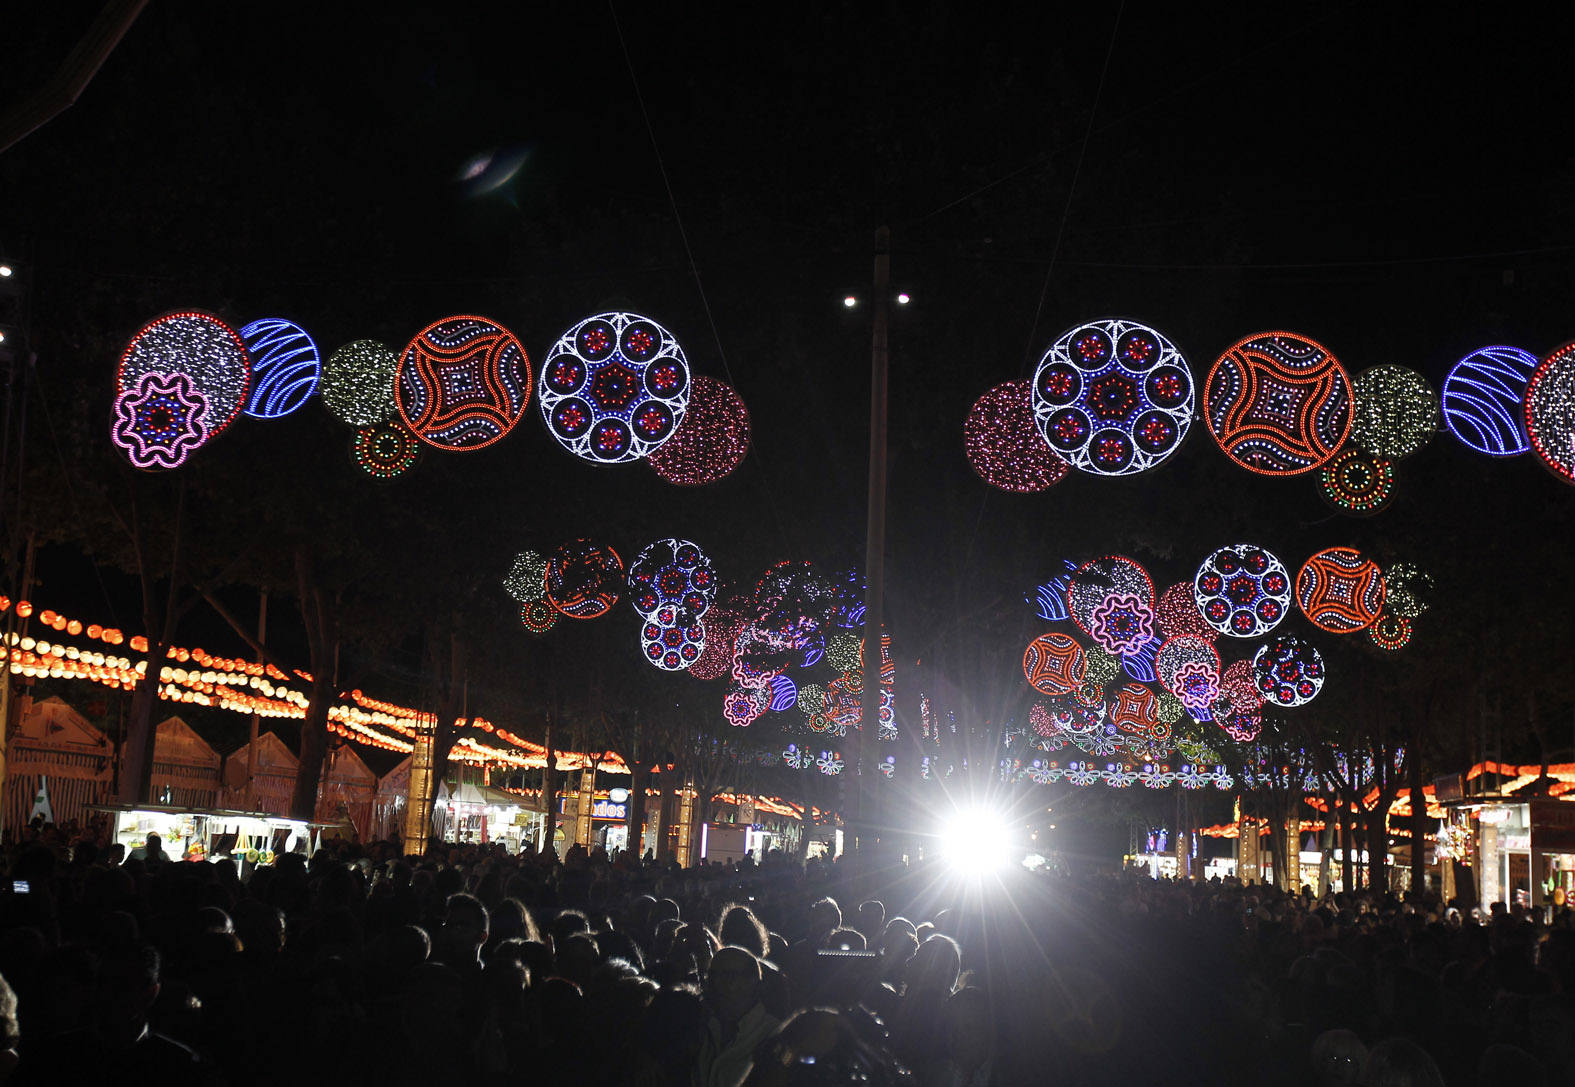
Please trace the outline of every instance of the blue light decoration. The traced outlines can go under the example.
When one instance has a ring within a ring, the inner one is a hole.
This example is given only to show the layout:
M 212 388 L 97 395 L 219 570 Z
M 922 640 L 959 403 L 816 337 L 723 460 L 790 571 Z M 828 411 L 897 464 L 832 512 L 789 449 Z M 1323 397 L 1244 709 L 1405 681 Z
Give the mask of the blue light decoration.
M 680 617 L 687 620 L 699 618 L 712 606 L 719 588 L 719 581 L 711 561 L 697 543 L 676 538 L 666 538 L 647 545 L 629 566 L 627 579 L 631 604 L 642 617 L 650 619 L 661 606 L 668 605 L 678 608 Z
M 1132 652 L 1121 655 L 1122 670 L 1132 679 L 1146 683 L 1155 682 L 1157 678 L 1154 665 L 1155 657 L 1162 642 L 1158 637 L 1148 640 Z
M 543 362 L 537 394 L 547 428 L 564 448 L 582 459 L 599 464 L 626 463 L 646 457 L 667 442 L 683 420 L 691 390 L 690 369 L 680 344 L 668 330 L 649 318 L 627 312 L 607 312 L 583 320 L 558 338 Z
M 1260 647 L 1253 659 L 1253 677 L 1265 703 L 1288 708 L 1302 705 L 1316 697 L 1324 684 L 1326 676 L 1323 659 L 1315 646 L 1293 635 L 1279 635 Z
M 281 318 L 262 318 L 243 326 L 239 331 L 251 359 L 251 392 L 243 412 L 253 418 L 272 419 L 284 417 L 296 411 L 315 394 L 321 377 L 322 362 L 318 346 L 306 331 L 291 321 Z
M 810 768 L 815 762 L 814 756 L 806 750 L 800 750 L 796 744 L 790 743 L 787 748 L 783 751 L 782 756 L 784 763 L 792 769 L 803 770 Z
M 1490 346 L 1473 351 L 1456 363 L 1444 380 L 1442 388 L 1442 408 L 1446 426 L 1461 443 L 1474 451 L 1493 457 L 1512 457 L 1528 452 L 1532 446 L 1525 429 L 1523 405 L 1528 384 L 1540 361 L 1535 355 L 1518 347 Z
M 1032 399 L 1035 423 L 1049 447 L 1078 469 L 1105 477 L 1140 473 L 1162 462 L 1180 446 L 1191 424 L 1194 400 L 1193 380 L 1184 355 L 1164 335 L 1147 326 L 1122 319 L 1104 319 L 1077 326 L 1063 334 L 1040 361 L 1033 380 Z
M 794 680 L 784 674 L 778 674 L 769 680 L 769 709 L 774 712 L 782 712 L 794 707 L 798 700 L 798 689 Z
M 831 576 L 832 589 L 831 600 L 826 620 L 829 625 L 851 630 L 861 629 L 864 624 L 866 604 L 866 583 L 861 571 L 856 568 L 849 568 Z
M 1070 580 L 1068 576 L 1063 575 L 1052 579 L 1036 587 L 1034 597 L 1025 596 L 1025 602 L 1035 606 L 1037 616 L 1047 622 L 1060 622 L 1069 618 L 1066 595 Z
M 1255 638 L 1268 633 L 1282 621 L 1291 605 L 1292 586 L 1288 571 L 1280 560 L 1264 548 L 1249 543 L 1221 547 L 1205 559 L 1194 578 L 1194 594 L 1199 613 L 1217 632 L 1239 638 Z

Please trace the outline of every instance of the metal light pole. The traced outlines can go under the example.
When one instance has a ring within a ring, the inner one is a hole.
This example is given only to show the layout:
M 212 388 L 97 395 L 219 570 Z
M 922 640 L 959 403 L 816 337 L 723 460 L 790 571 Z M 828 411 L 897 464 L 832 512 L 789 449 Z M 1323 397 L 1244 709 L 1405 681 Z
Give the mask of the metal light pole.
M 875 247 L 871 368 L 871 388 L 867 528 L 865 569 L 866 583 L 860 728 L 852 736 L 852 749 L 847 770 L 855 776 L 849 820 L 856 844 L 868 835 L 872 800 L 870 780 L 876 769 L 865 753 L 873 751 L 871 737 L 878 734 L 883 604 L 887 479 L 888 329 L 890 269 L 890 228 L 883 226 L 876 231 Z

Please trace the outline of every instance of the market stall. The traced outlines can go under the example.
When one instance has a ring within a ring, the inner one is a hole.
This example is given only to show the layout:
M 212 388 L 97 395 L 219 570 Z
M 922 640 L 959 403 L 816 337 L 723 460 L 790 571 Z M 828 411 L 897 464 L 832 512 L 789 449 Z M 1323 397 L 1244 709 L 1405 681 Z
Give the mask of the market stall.
M 106 813 L 112 822 L 111 841 L 126 848 L 126 859 L 145 859 L 149 835 L 157 834 L 164 856 L 171 861 L 200 861 L 232 857 L 241 863 L 243 873 L 255 864 L 271 864 L 280 853 L 299 852 L 310 854 L 317 844 L 313 826 L 304 821 L 265 814 L 153 805 L 134 806 L 94 805 L 92 810 Z
M 396 834 L 402 835 L 403 831 L 410 787 L 411 758 L 407 757 L 378 780 L 373 799 L 371 834 L 376 839 L 387 839 Z
M 7 742 L 4 799 L 4 825 L 9 829 L 27 824 L 41 786 L 46 789 L 55 822 L 85 821 L 88 807 L 108 799 L 113 778 L 114 750 L 107 736 L 56 696 L 37 703 L 24 704 L 18 726 Z
M 217 805 L 221 788 L 221 756 L 180 717 L 174 715 L 157 725 L 149 795 L 165 806 L 210 809 Z
M 364 839 L 371 833 L 373 811 L 378 784 L 376 776 L 348 744 L 339 744 L 330 751 L 323 769 L 317 798 L 316 819 L 327 824 L 348 826 L 351 832 L 343 836 Z
M 225 759 L 221 803 L 227 808 L 283 814 L 288 812 L 299 763 L 297 758 L 274 732 L 263 732 L 253 744 L 239 747 Z M 248 791 L 248 771 L 251 776 L 251 789 Z

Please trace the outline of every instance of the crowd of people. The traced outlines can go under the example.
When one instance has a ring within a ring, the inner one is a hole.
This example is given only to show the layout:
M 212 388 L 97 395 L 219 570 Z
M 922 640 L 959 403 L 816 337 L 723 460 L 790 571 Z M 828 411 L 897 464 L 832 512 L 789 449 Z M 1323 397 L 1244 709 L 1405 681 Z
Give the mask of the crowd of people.
M 0 938 L 0 1080 L 42 1082 L 428 1084 L 484 1076 L 502 1082 L 708 1086 L 853 1083 L 956 1087 L 1136 1081 L 1537 1087 L 1575 1079 L 1575 914 L 1496 910 L 1482 917 L 1421 896 L 1288 894 L 1257 885 L 1155 881 L 1133 872 L 995 873 L 973 878 L 905 859 L 808 861 L 784 855 L 696 868 L 599 852 L 513 856 L 498 846 L 436 844 L 421 857 L 402 857 L 393 843 L 334 843 L 251 870 L 232 861 L 178 862 L 154 841 L 130 859 L 85 833 L 73 841 L 49 827 L 6 849 L 4 915 Z

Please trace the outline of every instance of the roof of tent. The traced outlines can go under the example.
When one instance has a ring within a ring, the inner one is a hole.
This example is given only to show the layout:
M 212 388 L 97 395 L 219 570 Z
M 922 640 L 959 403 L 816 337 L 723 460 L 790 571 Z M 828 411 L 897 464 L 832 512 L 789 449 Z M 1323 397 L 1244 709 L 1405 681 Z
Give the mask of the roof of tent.
M 169 762 L 206 767 L 218 771 L 222 761 L 221 756 L 180 717 L 173 716 L 158 724 L 156 730 L 154 758 L 156 762 Z
M 258 738 L 254 769 L 256 773 L 293 776 L 299 765 L 298 759 L 274 732 L 263 732 Z M 247 751 L 250 744 L 238 748 L 226 757 L 224 767 L 224 782 L 231 787 L 238 787 L 245 782 L 247 774 Z
M 16 731 L 12 735 L 11 740 L 22 739 L 65 748 L 108 748 L 109 742 L 105 734 L 59 697 L 53 697 L 39 702 L 35 702 L 21 718 Z

